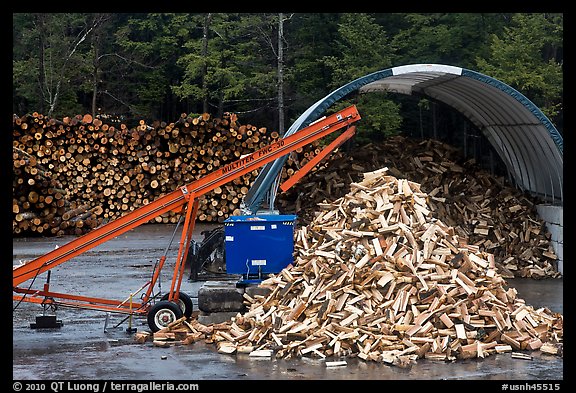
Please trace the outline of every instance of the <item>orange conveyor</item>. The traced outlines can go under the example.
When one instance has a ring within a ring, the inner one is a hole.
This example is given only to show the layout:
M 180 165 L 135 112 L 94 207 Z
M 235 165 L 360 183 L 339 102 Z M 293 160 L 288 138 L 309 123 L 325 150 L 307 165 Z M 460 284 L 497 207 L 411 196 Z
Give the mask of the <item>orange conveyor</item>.
M 42 289 L 23 288 L 21 285 L 85 252 L 143 224 L 158 216 L 170 211 L 185 211 L 185 218 L 171 284 L 167 300 L 174 302 L 178 299 L 186 259 L 198 208 L 198 198 L 226 183 L 312 142 L 345 127 L 350 128 L 337 139 L 323 150 L 315 162 L 324 157 L 355 133 L 355 127 L 348 127 L 361 118 L 357 110 L 354 105 L 319 120 L 305 128 L 224 166 L 200 179 L 167 194 L 71 241 L 39 257 L 13 268 L 13 300 L 37 303 L 45 305 L 52 303 L 64 306 L 130 314 L 144 314 L 148 312 L 153 288 L 165 261 L 165 256 L 161 257 L 152 277 L 142 288 L 148 287 L 140 302 L 136 303 L 77 295 L 53 292 L 49 288 L 49 279 Z M 314 166 L 309 165 L 300 171 L 292 181 L 284 186 L 285 190 Z

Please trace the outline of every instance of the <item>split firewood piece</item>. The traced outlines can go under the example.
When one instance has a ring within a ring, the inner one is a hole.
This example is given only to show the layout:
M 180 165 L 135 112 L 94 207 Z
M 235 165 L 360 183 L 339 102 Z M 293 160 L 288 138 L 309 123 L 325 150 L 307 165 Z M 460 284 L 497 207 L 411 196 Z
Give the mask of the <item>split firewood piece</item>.
M 150 332 L 142 331 L 137 331 L 134 336 L 134 340 L 138 343 L 143 343 L 149 340 L 151 336 Z
M 338 367 L 347 366 L 347 362 L 345 361 L 326 361 L 325 364 L 326 367 Z
M 217 345 L 217 351 L 220 353 L 228 354 L 232 354 L 236 352 L 236 345 L 229 342 L 223 341 L 225 342 L 219 342 Z
M 511 355 L 512 358 L 516 359 L 529 360 L 533 360 L 533 358 L 531 355 L 523 353 L 517 352 L 512 352 Z
M 557 355 L 561 356 L 562 354 L 562 346 L 558 344 L 550 343 L 545 343 L 539 347 L 540 351 L 551 355 Z
M 165 332 L 159 331 L 154 333 L 153 334 L 153 340 L 158 341 L 175 341 L 176 339 L 175 333 L 166 331 Z
M 168 324 L 167 327 L 170 330 L 174 329 L 178 327 L 184 323 L 187 319 L 186 315 Z
M 181 340 L 182 344 L 188 345 L 201 340 L 204 336 L 204 334 L 200 332 L 196 332 L 194 333 L 188 333 L 186 336 L 186 337 Z
M 258 349 L 251 351 L 249 354 L 250 357 L 270 357 L 272 356 L 274 352 L 273 350 L 265 349 Z
M 172 345 L 174 343 L 169 341 L 163 340 L 153 340 L 153 346 L 158 347 L 168 347 Z

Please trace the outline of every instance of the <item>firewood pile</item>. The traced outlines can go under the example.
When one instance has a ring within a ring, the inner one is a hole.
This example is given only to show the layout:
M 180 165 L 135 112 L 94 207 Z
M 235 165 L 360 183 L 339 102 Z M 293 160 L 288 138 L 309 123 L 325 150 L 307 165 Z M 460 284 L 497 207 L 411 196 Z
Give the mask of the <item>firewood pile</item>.
M 350 184 L 350 192 L 335 201 L 320 204 L 315 218 L 296 232 L 295 263 L 261 282 L 260 287 L 268 289 L 267 294 L 250 296 L 244 293 L 248 310 L 221 324 L 207 326 L 183 320 L 152 335 L 143 332 L 136 337 L 145 343 L 150 335 L 155 345 L 164 346 L 174 342 L 189 343 L 203 339 L 215 344 L 221 353 L 247 353 L 253 356 L 273 356 L 277 358 L 294 358 L 309 356 L 328 360 L 352 357 L 409 368 L 419 359 L 446 361 L 484 357 L 499 353 L 511 353 L 512 357 L 530 358 L 529 352 L 537 350 L 562 357 L 563 337 L 563 316 L 544 307 L 535 309 L 518 296 L 498 271 L 493 255 L 468 242 L 455 229 L 436 217 L 420 184 L 409 180 L 392 176 L 384 168 L 363 174 L 363 180 Z
M 221 118 L 213 118 L 207 113 L 196 116 L 183 114 L 175 123 L 155 121 L 151 125 L 140 119 L 138 126 L 130 128 L 125 124 L 106 123 L 89 115 L 71 117 L 58 120 L 34 113 L 20 117 L 13 115 L 13 234 L 17 236 L 43 235 L 48 236 L 69 234 L 80 235 L 106 222 L 117 218 L 213 171 L 222 166 L 271 143 L 279 138 L 279 133 L 249 124 L 241 124 L 235 114 L 227 114 Z M 253 171 L 215 190 L 200 200 L 198 220 L 204 222 L 221 222 L 231 214 L 236 214 L 242 198 L 248 191 L 258 172 Z M 319 151 L 317 142 L 294 153 L 288 161 L 286 171 L 291 171 L 307 162 L 309 155 Z M 156 218 L 151 222 L 176 223 L 179 214 L 172 212 Z
M 344 196 L 349 191 L 351 184 L 362 178 L 362 173 L 387 166 L 391 175 L 419 183 L 426 194 L 430 210 L 446 224 L 453 227 L 457 234 L 482 250 L 494 254 L 499 271 L 505 278 L 520 277 L 543 278 L 560 276 L 556 267 L 557 257 L 550 243 L 550 235 L 543 220 L 539 218 L 536 208 L 536 201 L 528 195 L 505 183 L 503 179 L 479 169 L 473 159 L 465 160 L 460 150 L 455 147 L 436 140 L 417 140 L 398 136 L 388 138 L 380 143 L 375 143 L 348 151 L 338 151 L 319 168 L 302 179 L 301 183 L 278 198 L 281 209 L 297 213 L 302 224 L 308 223 L 318 214 L 317 204 Z

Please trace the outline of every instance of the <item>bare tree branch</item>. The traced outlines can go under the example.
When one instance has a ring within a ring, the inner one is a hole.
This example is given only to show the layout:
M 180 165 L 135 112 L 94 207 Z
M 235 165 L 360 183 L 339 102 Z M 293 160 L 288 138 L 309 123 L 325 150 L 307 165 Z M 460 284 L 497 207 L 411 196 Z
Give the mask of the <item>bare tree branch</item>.
M 116 101 L 127 107 L 131 112 L 133 108 L 133 106 L 125 102 L 119 98 L 115 96 L 107 90 L 102 91 L 100 92 L 107 95 Z
M 98 61 L 108 56 L 114 56 L 119 58 L 123 60 L 128 63 L 135 64 L 136 64 L 142 67 L 151 69 L 155 69 L 158 67 L 148 65 L 137 61 L 132 59 L 127 58 L 117 53 L 106 53 L 108 54 L 103 54 L 98 57 Z

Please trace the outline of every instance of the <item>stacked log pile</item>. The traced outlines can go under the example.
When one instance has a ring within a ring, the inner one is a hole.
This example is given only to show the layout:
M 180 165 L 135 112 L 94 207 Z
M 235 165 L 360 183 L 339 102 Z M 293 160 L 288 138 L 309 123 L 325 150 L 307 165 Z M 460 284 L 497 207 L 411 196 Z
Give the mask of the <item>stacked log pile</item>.
M 36 114 L 20 117 L 14 116 L 13 161 L 13 234 L 17 236 L 81 234 L 161 196 L 277 139 L 279 134 L 251 125 L 241 125 L 234 114 L 228 114 L 221 119 L 205 114 L 197 116 L 182 115 L 175 123 L 154 122 L 149 126 L 142 120 L 137 127 L 129 128 L 123 124 L 111 125 L 87 115 L 68 118 L 59 121 Z M 390 173 L 420 183 L 429 196 L 430 209 L 440 218 L 473 244 L 494 255 L 501 272 L 505 277 L 559 277 L 555 264 L 556 257 L 543 221 L 538 218 L 534 201 L 516 189 L 505 185 L 503 180 L 478 169 L 473 160 L 465 161 L 456 148 L 435 140 L 417 141 L 402 137 L 393 137 L 379 143 L 348 151 L 338 151 L 316 171 L 306 176 L 287 193 L 278 196 L 279 209 L 297 213 L 302 224 L 306 224 L 314 217 L 317 204 L 343 196 L 363 172 L 386 166 L 390 168 Z M 238 214 L 239 204 L 255 178 L 257 170 L 215 190 L 200 201 L 199 222 L 221 222 L 232 214 Z M 282 177 L 287 178 L 319 151 L 317 143 L 290 156 Z M 156 218 L 153 222 L 175 223 L 179 216 L 175 211 Z
M 175 123 L 155 122 L 148 124 L 140 119 L 138 126 L 130 128 L 124 124 L 109 124 L 88 115 L 65 118 L 61 121 L 47 118 L 40 114 L 13 117 L 13 234 L 19 236 L 41 234 L 45 236 L 70 234 L 79 235 L 106 222 L 119 217 L 209 173 L 224 165 L 271 143 L 279 138 L 279 133 L 249 124 L 240 124 L 235 114 L 227 114 L 221 118 L 212 118 L 208 113 L 191 117 L 183 113 Z M 205 196 L 200 202 L 198 220 L 206 222 L 221 222 L 238 209 L 242 198 L 248 191 L 258 172 L 252 171 Z M 312 154 L 318 148 L 317 143 L 297 152 L 287 163 L 289 171 L 308 161 L 304 155 Z M 179 215 L 173 212 L 156 218 L 153 222 L 176 223 Z
M 387 166 L 391 174 L 419 183 L 428 196 L 429 209 L 439 218 L 472 244 L 494 255 L 501 274 L 505 277 L 530 277 L 534 278 L 559 277 L 555 263 L 557 258 L 551 245 L 549 233 L 543 220 L 539 218 L 536 208 L 536 201 L 526 194 L 506 184 L 504 179 L 494 176 L 479 168 L 473 159 L 465 160 L 460 150 L 450 145 L 434 140 L 419 141 L 400 136 L 388 138 L 382 142 L 347 151 L 338 151 L 318 169 L 301 180 L 301 184 L 278 197 L 282 209 L 295 212 L 303 225 L 309 222 L 318 214 L 316 204 L 344 196 L 350 189 L 350 184 L 361 179 L 364 172 Z
M 267 295 L 244 296 L 249 309 L 225 323 L 210 327 L 188 326 L 184 338 L 192 342 L 202 337 L 215 344 L 221 353 L 244 353 L 281 358 L 308 356 L 327 359 L 349 357 L 407 367 L 421 358 L 445 361 L 473 358 L 483 358 L 492 354 L 508 352 L 517 357 L 531 357 L 526 352 L 537 350 L 561 355 L 563 339 L 563 316 L 546 308 L 535 309 L 524 302 L 499 273 L 492 254 L 482 251 L 457 234 L 456 230 L 435 217 L 420 184 L 388 175 L 386 168 L 364 174 L 363 181 L 351 183 L 350 192 L 340 199 L 319 205 L 319 213 L 309 225 L 301 227 L 297 232 L 295 262 L 276 275 L 261 282 L 260 286 L 269 290 Z

